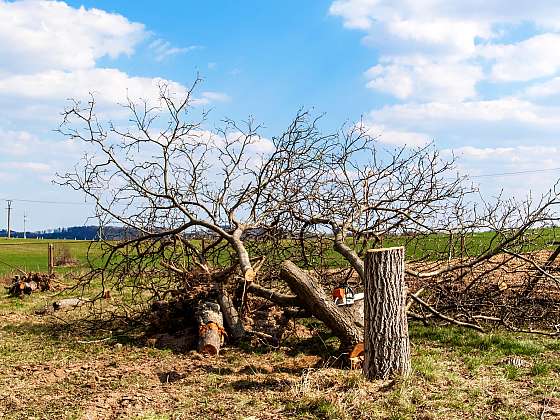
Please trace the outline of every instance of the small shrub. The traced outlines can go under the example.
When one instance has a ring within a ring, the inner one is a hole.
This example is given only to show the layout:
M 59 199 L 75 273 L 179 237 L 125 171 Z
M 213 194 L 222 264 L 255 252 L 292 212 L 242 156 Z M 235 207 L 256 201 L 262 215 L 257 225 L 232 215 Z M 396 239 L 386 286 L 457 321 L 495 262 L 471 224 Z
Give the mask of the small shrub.
M 72 256 L 72 253 L 69 247 L 65 245 L 55 248 L 55 262 L 54 260 L 56 266 L 74 266 L 78 264 L 78 260 Z

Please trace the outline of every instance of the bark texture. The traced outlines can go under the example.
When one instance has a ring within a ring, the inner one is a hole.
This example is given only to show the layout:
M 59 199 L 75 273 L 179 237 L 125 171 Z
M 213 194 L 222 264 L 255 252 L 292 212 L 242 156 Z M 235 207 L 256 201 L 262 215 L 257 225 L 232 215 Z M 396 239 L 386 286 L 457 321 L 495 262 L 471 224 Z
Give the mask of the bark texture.
M 407 375 L 411 369 L 408 327 L 405 307 L 406 303 L 404 276 L 404 247 L 398 247 L 392 248 L 376 249 L 368 251 L 365 261 L 365 324 L 364 339 L 365 357 L 363 368 L 363 373 L 369 379 L 384 379 L 397 375 Z
M 220 305 L 214 302 L 201 302 L 198 306 L 196 312 L 196 318 L 199 325 L 199 335 L 198 350 L 200 353 L 204 353 L 212 355 L 218 355 L 221 346 L 223 333 L 223 317 L 220 309 Z
M 281 266 L 281 275 L 291 289 L 301 302 L 302 306 L 317 318 L 326 324 L 341 341 L 341 348 L 350 348 L 363 340 L 363 332 L 361 328 L 356 325 L 352 316 L 335 305 L 330 296 L 328 296 L 320 285 L 314 278 L 298 267 L 292 261 L 284 261 Z
M 344 306 L 340 306 L 339 309 L 348 314 L 352 318 L 354 322 L 358 327 L 363 328 L 364 326 L 364 300 L 357 300 L 352 305 Z
M 223 283 L 217 283 L 216 287 L 218 291 L 218 302 L 220 306 L 228 333 L 230 340 L 237 341 L 244 337 L 245 333 L 245 329 L 242 321 L 231 298 L 227 292 Z

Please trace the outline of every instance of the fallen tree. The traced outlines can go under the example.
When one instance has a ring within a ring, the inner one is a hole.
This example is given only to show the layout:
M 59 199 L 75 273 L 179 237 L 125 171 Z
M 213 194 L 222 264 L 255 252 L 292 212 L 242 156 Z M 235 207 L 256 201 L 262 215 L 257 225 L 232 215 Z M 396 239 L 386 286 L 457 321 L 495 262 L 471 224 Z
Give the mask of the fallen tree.
M 260 134 L 261 128 L 251 120 L 240 124 L 226 119 L 221 127 L 210 132 L 205 126 L 206 113 L 195 106 L 197 80 L 184 95 L 178 96 L 162 85 L 158 100 L 130 101 L 126 104 L 131 120 L 104 122 L 97 118 L 95 97 L 85 103 L 74 100 L 64 114 L 60 132 L 71 139 L 87 144 L 96 153 L 85 156 L 75 170 L 59 176 L 58 183 L 82 192 L 95 203 L 100 227 L 118 224 L 127 228 L 131 237 L 121 241 L 101 241 L 103 264 L 95 266 L 82 278 L 78 288 L 101 279 L 100 300 L 109 289 L 131 290 L 129 307 L 140 307 L 147 302 L 189 302 L 190 310 L 209 298 L 219 306 L 228 340 L 234 342 L 250 335 L 277 340 L 271 333 L 251 328 L 251 300 L 258 297 L 283 308 L 283 319 L 306 314 L 323 321 L 347 349 L 363 340 L 363 316 L 333 303 L 328 291 L 341 283 L 362 287 L 365 279 L 364 252 L 395 241 L 409 252 L 406 268 L 409 297 L 407 307 L 409 315 L 427 322 L 435 318 L 480 329 L 486 313 L 483 309 L 465 314 L 454 285 L 469 279 L 468 292 L 481 291 L 473 277 L 483 278 L 502 269 L 504 264 L 493 264 L 497 256 L 506 254 L 517 260 L 526 259 L 526 251 L 555 223 L 558 194 L 554 189 L 538 200 L 515 201 L 498 199 L 490 203 L 480 199 L 465 178 L 455 175 L 453 160 L 445 161 L 432 146 L 386 150 L 362 121 L 325 135 L 318 128 L 320 119 L 300 110 L 283 133 L 269 139 Z M 533 261 L 538 267 L 538 282 L 555 280 L 548 267 Z M 476 246 L 477 236 L 486 231 L 487 238 Z M 193 316 L 183 318 L 195 323 Z M 488 299 L 500 299 L 498 293 Z M 503 324 L 511 321 L 498 317 Z

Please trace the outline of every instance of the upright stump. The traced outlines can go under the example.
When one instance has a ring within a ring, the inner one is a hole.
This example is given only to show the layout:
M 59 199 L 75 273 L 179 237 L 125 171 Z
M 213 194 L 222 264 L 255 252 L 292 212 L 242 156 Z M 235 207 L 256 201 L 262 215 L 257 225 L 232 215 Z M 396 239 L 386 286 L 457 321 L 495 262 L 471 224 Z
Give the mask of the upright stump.
M 364 343 L 365 357 L 363 368 L 363 373 L 369 379 L 384 379 L 397 375 L 407 375 L 411 370 L 410 349 L 406 311 L 406 294 L 404 279 L 404 247 L 389 248 L 373 249 L 368 251 L 365 260 L 365 309 Z

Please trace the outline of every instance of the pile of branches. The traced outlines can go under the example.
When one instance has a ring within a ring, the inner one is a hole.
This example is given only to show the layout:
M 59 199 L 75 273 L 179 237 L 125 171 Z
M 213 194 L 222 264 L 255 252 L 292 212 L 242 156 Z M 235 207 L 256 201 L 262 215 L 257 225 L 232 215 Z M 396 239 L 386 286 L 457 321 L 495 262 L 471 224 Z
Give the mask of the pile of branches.
M 14 276 L 10 285 L 5 287 L 7 290 L 8 295 L 16 297 L 22 297 L 25 295 L 30 295 L 36 291 L 45 292 L 43 291 L 53 290 L 54 285 L 53 281 L 56 275 L 52 274 L 50 275 L 46 273 L 35 273 L 27 273 L 23 275 L 16 275 Z
M 489 328 L 493 325 L 498 325 L 514 331 L 560 336 L 560 267 L 556 259 L 559 250 L 532 252 L 523 254 L 505 253 L 496 256 L 476 266 L 448 278 L 432 279 L 420 286 L 417 300 L 430 306 L 420 305 L 419 310 L 423 318 L 435 318 L 442 315 L 478 329 Z

